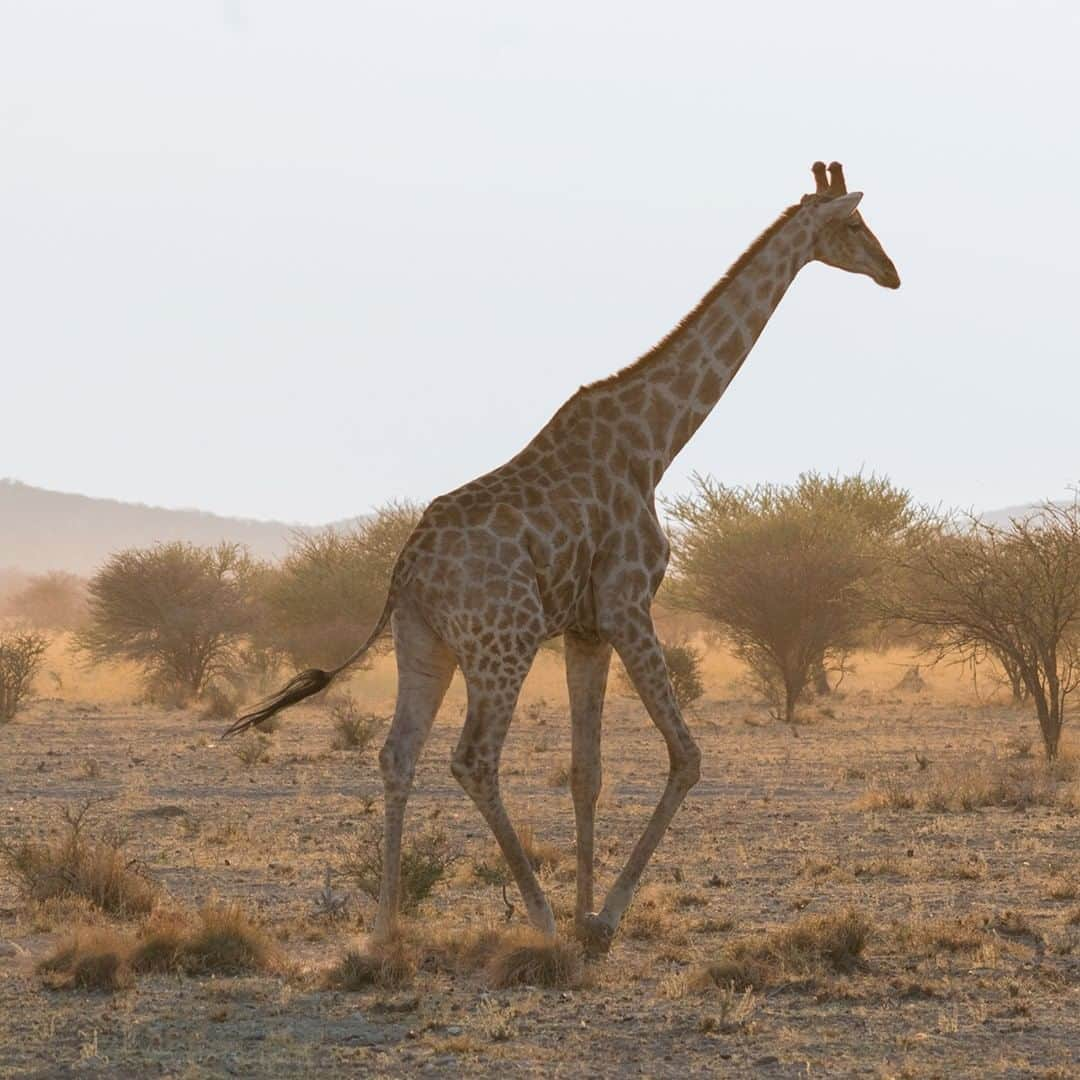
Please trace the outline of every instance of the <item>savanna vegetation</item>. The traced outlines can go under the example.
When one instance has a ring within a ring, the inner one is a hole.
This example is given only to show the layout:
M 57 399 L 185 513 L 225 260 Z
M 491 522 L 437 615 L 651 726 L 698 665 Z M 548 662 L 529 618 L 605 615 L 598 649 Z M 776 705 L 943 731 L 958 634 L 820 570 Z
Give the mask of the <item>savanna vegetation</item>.
M 889 573 L 890 557 L 901 545 L 919 517 L 908 493 L 877 477 L 832 478 L 808 473 L 793 484 L 732 488 L 698 476 L 694 491 L 665 505 L 673 526 L 672 582 L 666 596 L 676 606 L 700 613 L 716 623 L 750 671 L 759 690 L 777 717 L 792 724 L 798 706 L 820 677 L 827 693 L 829 670 L 841 674 L 852 651 L 870 644 L 875 626 L 874 596 Z
M 403 851 L 404 928 L 380 947 L 366 941 L 381 881 L 380 780 L 375 752 L 393 709 L 393 662 L 379 654 L 349 682 L 236 743 L 219 744 L 220 720 L 280 667 L 335 663 L 369 630 L 418 507 L 394 503 L 347 532 L 300 536 L 281 564 L 260 564 L 237 546 L 166 545 L 117 553 L 86 583 L 56 574 L 23 582 L 9 604 L 0 641 L 0 688 L 10 665 L 21 687 L 0 755 L 0 1043 L 13 1073 L 96 1067 L 132 1073 L 295 1075 L 299 1072 L 554 1074 L 579 1060 L 633 1072 L 646 1045 L 656 1074 L 960 1075 L 973 1059 L 1004 1075 L 1068 1076 L 1080 1043 L 1070 992 L 1080 951 L 1080 885 L 1075 865 L 1080 777 L 1069 721 L 1077 670 L 1080 529 L 1075 507 L 1044 507 L 1004 527 L 927 513 L 885 478 L 806 475 L 793 484 L 732 489 L 705 478 L 668 506 L 673 557 L 660 603 L 668 671 L 704 754 L 704 775 L 658 852 L 607 962 L 587 964 L 571 935 L 576 874 L 567 710 L 561 657 L 540 654 L 503 754 L 503 787 L 527 855 L 552 900 L 561 933 L 553 943 L 527 929 L 510 874 L 473 806 L 446 775 L 465 699 L 455 682 L 418 770 Z M 598 802 L 597 883 L 601 897 L 654 804 L 667 764 L 662 741 L 617 672 L 605 714 L 603 789 Z M 70 657 L 140 679 L 107 705 L 79 698 Z

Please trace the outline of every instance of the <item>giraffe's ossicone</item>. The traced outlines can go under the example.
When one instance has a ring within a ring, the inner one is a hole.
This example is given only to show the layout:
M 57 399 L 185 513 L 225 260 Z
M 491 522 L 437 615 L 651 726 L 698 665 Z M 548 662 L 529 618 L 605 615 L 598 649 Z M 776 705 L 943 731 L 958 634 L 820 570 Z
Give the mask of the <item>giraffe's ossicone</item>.
M 543 640 L 564 634 L 572 729 L 572 788 L 577 834 L 577 931 L 591 952 L 606 951 L 649 859 L 699 772 L 701 758 L 675 700 L 651 616 L 651 603 L 666 569 L 669 547 L 654 505 L 655 488 L 668 466 L 719 400 L 800 268 L 816 260 L 898 288 L 896 269 L 856 209 L 862 194 L 847 192 L 841 165 L 813 165 L 817 189 L 780 215 L 674 330 L 634 364 L 575 393 L 526 447 L 507 464 L 431 502 L 398 558 L 383 613 L 365 644 L 334 670 L 302 672 L 277 694 L 237 721 L 227 733 L 241 731 L 316 692 L 365 652 L 391 621 L 399 676 L 396 712 L 379 760 L 385 786 L 384 865 L 375 934 L 389 936 L 398 921 L 402 822 L 419 755 L 455 669 L 462 669 L 469 697 L 466 718 L 451 769 L 488 821 L 519 887 L 530 920 L 539 930 L 554 933 L 554 916 L 501 800 L 498 761 L 522 683 Z M 593 911 L 593 817 L 600 788 L 601 715 L 612 648 L 617 652 L 669 751 L 669 773 L 662 797 L 598 914 Z

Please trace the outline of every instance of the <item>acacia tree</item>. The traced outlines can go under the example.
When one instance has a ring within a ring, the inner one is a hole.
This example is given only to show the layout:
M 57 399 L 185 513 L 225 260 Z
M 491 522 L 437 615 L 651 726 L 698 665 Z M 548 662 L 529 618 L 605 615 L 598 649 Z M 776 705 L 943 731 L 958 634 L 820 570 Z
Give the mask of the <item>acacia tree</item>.
M 61 571 L 52 571 L 31 578 L 15 595 L 10 602 L 11 611 L 17 616 L 34 626 L 55 630 L 71 630 L 79 626 L 86 618 L 86 584 L 83 579 L 73 574 Z
M 330 529 L 311 535 L 296 535 L 293 548 L 279 567 L 265 575 L 260 593 L 260 615 L 255 637 L 258 642 L 281 649 L 300 667 L 335 663 L 352 651 L 375 623 L 381 611 L 396 558 L 418 521 L 423 509 L 412 502 L 391 502 L 347 532 Z
M 75 635 L 75 647 L 95 662 L 130 661 L 143 668 L 151 692 L 198 696 L 216 676 L 231 676 L 238 664 L 243 637 L 251 628 L 253 584 L 259 568 L 242 545 L 226 543 L 202 548 L 182 541 L 114 553 L 88 584 L 88 623 Z
M 950 657 L 974 664 L 988 656 L 1002 664 L 1016 692 L 1017 682 L 1035 706 L 1048 761 L 1057 758 L 1068 698 L 1080 682 L 1080 506 L 1061 507 L 1048 502 L 1026 517 L 1013 519 L 1007 529 L 975 521 L 962 530 L 952 521 L 943 521 L 900 559 L 902 588 L 889 602 L 889 614 L 915 628 L 938 658 Z
M 704 614 L 718 623 L 749 668 L 778 718 L 793 723 L 797 704 L 819 672 L 840 666 L 849 652 L 863 643 L 875 615 L 868 597 L 884 572 L 883 551 L 900 538 L 916 518 L 908 493 L 877 476 L 837 478 L 807 473 L 788 486 L 725 487 L 708 478 L 694 477 L 695 492 L 665 504 L 673 526 L 673 583 L 669 594 L 678 606 Z

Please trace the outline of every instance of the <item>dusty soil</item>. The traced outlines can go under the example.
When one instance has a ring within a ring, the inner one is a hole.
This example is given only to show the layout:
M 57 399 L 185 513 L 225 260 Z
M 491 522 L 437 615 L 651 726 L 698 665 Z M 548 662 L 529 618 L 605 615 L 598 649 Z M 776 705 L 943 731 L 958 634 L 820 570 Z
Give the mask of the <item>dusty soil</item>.
M 27 902 L 10 876 L 0 876 L 0 1076 L 250 1076 L 532 1073 L 547 1076 L 1075 1076 L 1080 1055 L 1079 786 L 1068 764 L 1051 780 L 1022 744 L 1035 734 L 1034 719 L 1005 705 L 981 703 L 952 677 L 930 675 L 926 693 L 892 690 L 903 670 L 892 663 L 871 664 L 824 708 L 811 706 L 797 732 L 769 721 L 727 669 L 711 671 L 710 695 L 691 722 L 704 751 L 705 771 L 649 869 L 642 893 L 609 957 L 588 965 L 583 986 L 492 990 L 483 974 L 427 965 L 406 988 L 345 992 L 320 989 L 320 972 L 363 939 L 374 905 L 344 878 L 334 887 L 348 897 L 346 918 L 331 920 L 315 911 L 326 868 L 340 867 L 351 840 L 380 812 L 381 788 L 373 754 L 334 749 L 327 707 L 296 708 L 270 738 L 269 760 L 247 765 L 217 737 L 223 722 L 121 701 L 40 700 L 0 732 L 0 840 L 55 837 L 63 809 L 93 799 L 92 827 L 126 832 L 131 853 L 173 903 L 193 908 L 209 900 L 239 899 L 281 942 L 290 966 L 279 973 L 239 977 L 141 976 L 132 989 L 112 993 L 45 989 L 35 968 L 76 916 Z M 504 921 L 500 890 L 478 880 L 471 867 L 492 853 L 484 825 L 447 770 L 462 718 L 458 687 L 440 716 L 420 768 L 410 812 L 410 828 L 440 825 L 458 859 L 412 922 L 414 935 L 451 936 Z M 564 699 L 550 680 L 532 685 L 513 727 L 504 758 L 504 790 L 516 820 L 558 849 L 557 864 L 542 875 L 563 920 L 573 905 L 573 816 L 566 778 L 570 738 Z M 854 969 L 789 972 L 757 991 L 697 990 L 692 973 L 743 939 L 804 917 L 853 907 L 869 919 L 872 933 Z M 605 783 L 598 814 L 599 889 L 614 878 L 659 794 L 666 768 L 661 742 L 636 702 L 615 696 L 605 717 Z M 1005 768 L 1012 780 L 997 804 L 963 807 L 967 787 Z M 954 952 L 917 930 L 931 924 L 973 926 L 978 946 Z M 382 670 L 360 676 L 352 686 L 360 701 L 385 710 L 391 680 Z

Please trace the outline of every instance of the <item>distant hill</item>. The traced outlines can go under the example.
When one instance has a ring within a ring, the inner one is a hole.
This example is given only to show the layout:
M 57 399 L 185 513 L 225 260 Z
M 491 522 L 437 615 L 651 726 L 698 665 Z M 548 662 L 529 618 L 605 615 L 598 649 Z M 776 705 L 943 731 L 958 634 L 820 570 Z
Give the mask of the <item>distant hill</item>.
M 1014 519 L 1024 518 L 1035 510 L 1038 504 L 1033 503 L 1006 507 L 994 510 L 985 511 L 978 515 L 980 520 L 988 524 L 1004 528 L 1009 526 L 1010 522 Z
M 1026 504 L 1011 506 L 983 512 L 978 516 L 985 523 L 1003 528 L 1007 528 L 1013 520 L 1026 518 L 1036 513 L 1044 503 L 1040 501 Z M 1052 503 L 1064 511 L 1073 505 L 1071 501 L 1056 500 Z
M 40 573 L 50 570 L 63 570 L 83 575 L 91 574 L 111 552 L 128 547 L 179 540 L 205 545 L 225 541 L 244 543 L 259 558 L 279 558 L 288 550 L 290 537 L 294 532 L 312 532 L 316 529 L 281 522 L 231 518 L 194 510 L 174 510 L 46 490 L 10 480 L 0 480 L 0 570 Z M 352 521 L 332 523 L 344 527 Z

